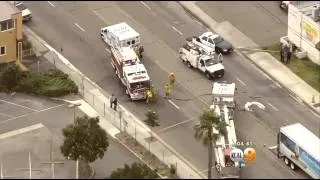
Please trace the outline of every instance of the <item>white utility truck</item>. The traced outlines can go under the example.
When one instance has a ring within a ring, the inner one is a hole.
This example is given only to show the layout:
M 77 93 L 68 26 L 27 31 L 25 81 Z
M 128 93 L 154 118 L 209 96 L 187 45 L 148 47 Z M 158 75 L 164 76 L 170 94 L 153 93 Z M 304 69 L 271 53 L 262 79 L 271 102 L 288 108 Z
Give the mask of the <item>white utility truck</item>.
M 133 47 L 137 54 L 142 54 L 143 50 L 143 48 L 141 44 L 140 34 L 134 30 L 131 26 L 124 22 L 121 23 L 102 28 L 100 34 L 102 39 L 108 46 L 116 48 L 116 47 L 120 48 L 121 47 Z
M 200 38 L 195 36 L 191 37 L 190 37 L 186 39 L 187 43 L 188 44 L 198 47 L 198 49 L 202 52 L 200 53 L 210 54 L 214 54 L 215 52 L 215 45 L 207 46 L 206 44 L 202 43 Z
M 235 83 L 222 83 L 214 82 L 212 92 L 214 99 L 213 105 L 210 106 L 210 108 L 215 110 L 215 111 L 220 117 L 220 121 L 224 121 L 226 124 L 226 132 L 227 132 L 226 136 L 220 136 L 216 141 L 216 146 L 214 147 L 215 159 L 216 159 L 215 166 L 221 178 L 240 178 L 240 166 L 239 162 L 235 162 L 231 160 L 231 152 L 233 148 L 236 148 L 237 140 L 234 123 L 234 119 L 235 102 L 234 98 L 235 90 Z M 212 132 L 218 134 L 218 132 L 214 127 Z
M 222 64 L 222 55 L 220 54 L 218 55 L 214 53 L 214 50 L 209 53 L 203 51 L 203 49 L 194 43 L 189 41 L 183 47 L 179 49 L 179 54 L 182 61 L 184 63 L 190 68 L 195 68 L 199 70 L 206 75 L 207 78 L 210 79 L 214 78 L 223 77 L 225 72 L 224 67 Z
M 297 123 L 289 125 L 280 127 L 280 132 L 278 133 L 278 137 L 277 141 L 278 141 L 277 149 L 278 157 L 283 159 L 286 165 L 290 166 L 291 169 L 294 170 L 298 167 L 313 178 L 316 179 L 320 179 L 320 141 L 319 137 L 314 134 L 301 124 Z
M 116 75 L 118 76 L 122 83 L 126 88 L 126 93 L 130 98 L 132 100 L 138 100 L 145 99 L 146 97 L 146 93 L 150 88 L 150 78 L 146 69 L 144 65 L 141 63 L 134 50 L 130 47 L 115 48 L 111 47 L 111 51 L 112 57 L 111 63 L 112 65 L 115 70 Z

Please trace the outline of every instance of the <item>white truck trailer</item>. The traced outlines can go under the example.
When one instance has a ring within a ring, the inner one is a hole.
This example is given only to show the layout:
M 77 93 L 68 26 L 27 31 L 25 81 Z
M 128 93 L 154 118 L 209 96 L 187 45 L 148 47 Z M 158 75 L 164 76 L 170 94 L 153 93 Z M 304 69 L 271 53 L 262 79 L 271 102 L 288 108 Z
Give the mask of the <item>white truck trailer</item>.
M 232 149 L 236 147 L 237 140 L 233 116 L 234 118 L 235 103 L 234 99 L 235 89 L 235 83 L 222 83 L 214 82 L 212 92 L 214 99 L 213 105 L 210 106 L 210 108 L 215 110 L 216 114 L 220 116 L 220 120 L 225 122 L 229 126 L 226 126 L 227 136 L 222 136 L 216 140 L 216 147 L 214 147 L 215 159 L 216 159 L 215 166 L 218 172 L 219 172 L 220 178 L 240 178 L 240 166 L 239 162 L 235 162 L 231 160 L 231 153 Z M 214 127 L 213 130 L 214 133 L 218 134 L 218 132 Z
M 116 48 L 125 47 L 133 47 L 136 52 L 136 53 L 140 54 L 143 52 L 143 48 L 141 44 L 140 34 L 136 31 L 130 26 L 127 23 L 123 22 L 121 23 L 102 28 L 100 34 L 102 39 L 108 46 Z
M 280 127 L 280 132 L 278 133 L 278 137 L 277 141 L 278 141 L 277 149 L 278 157 L 283 159 L 286 165 L 290 166 L 291 169 L 294 170 L 298 167 L 313 178 L 316 179 L 320 179 L 320 141 L 319 137 L 314 134 L 301 124 L 297 123 L 289 125 Z
M 112 56 L 111 60 L 111 64 L 114 69 L 116 74 L 126 88 L 126 93 L 131 100 L 140 100 L 146 98 L 146 93 L 150 88 L 150 78 L 146 69 L 144 65 L 140 63 L 140 61 L 136 54 L 134 50 L 130 47 L 115 48 L 111 47 L 111 52 Z
M 221 54 L 217 55 L 212 50 L 210 54 L 205 52 L 197 45 L 192 42 L 187 42 L 183 47 L 179 49 L 179 55 L 183 63 L 184 63 L 190 68 L 195 68 L 199 70 L 201 72 L 205 74 L 208 79 L 218 78 L 223 77 L 225 72 L 224 67 L 222 64 L 222 56 Z

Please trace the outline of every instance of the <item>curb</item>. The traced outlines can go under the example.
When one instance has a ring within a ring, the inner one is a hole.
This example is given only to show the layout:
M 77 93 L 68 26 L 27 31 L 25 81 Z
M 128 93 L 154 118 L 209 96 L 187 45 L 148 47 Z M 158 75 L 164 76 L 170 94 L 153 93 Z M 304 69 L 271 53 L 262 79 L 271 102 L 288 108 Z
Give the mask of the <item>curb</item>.
M 267 71 L 255 63 L 255 61 L 248 57 L 245 53 L 241 51 L 236 50 L 234 51 L 238 53 L 238 54 L 243 56 L 247 59 L 254 64 L 255 64 L 255 66 L 265 73 L 273 80 L 277 82 L 282 86 L 286 88 L 286 90 L 290 92 L 292 94 L 298 97 L 303 103 L 305 105 L 316 114 L 319 116 L 320 116 L 320 113 L 314 106 L 307 102 L 297 94 L 295 93 L 289 88 L 285 85 L 276 79 Z
M 236 53 L 243 56 L 247 59 L 248 59 L 255 64 L 255 66 L 261 70 L 265 73 L 271 78 L 275 81 L 279 83 L 288 90 L 288 91 L 301 99 L 304 105 L 305 105 L 311 109 L 312 111 L 313 112 L 319 116 L 320 116 L 320 112 L 312 105 L 302 98 L 297 94 L 292 91 L 291 89 L 284 85 L 279 81 L 272 76 L 271 74 L 266 71 L 261 67 L 257 64 L 250 58 L 244 53 L 238 50 L 238 48 L 234 50 Z M 185 10 L 190 14 L 197 20 L 207 27 L 208 28 L 214 30 L 211 25 L 207 23 L 200 18 L 192 11 L 189 8 L 179 1 L 178 2 L 181 6 Z M 196 4 L 193 5 L 197 6 Z

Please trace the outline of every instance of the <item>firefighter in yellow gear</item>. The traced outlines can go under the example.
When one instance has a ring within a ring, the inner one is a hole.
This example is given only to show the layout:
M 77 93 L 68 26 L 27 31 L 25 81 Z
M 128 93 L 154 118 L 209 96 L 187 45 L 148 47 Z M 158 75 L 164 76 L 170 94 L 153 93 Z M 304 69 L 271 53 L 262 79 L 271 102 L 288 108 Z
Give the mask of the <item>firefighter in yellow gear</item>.
M 174 73 L 172 73 L 174 72 L 170 73 L 169 79 L 170 81 L 170 85 L 173 86 L 175 82 L 176 78 Z
M 152 97 L 152 93 L 151 90 L 147 90 L 146 99 L 146 103 L 149 103 L 151 100 L 153 96 Z
M 150 90 L 152 95 L 152 99 L 150 100 L 155 101 L 156 101 L 157 96 L 157 92 L 155 87 L 152 85 L 151 84 L 151 89 Z
M 165 98 L 168 99 L 169 99 L 169 98 L 171 94 L 171 90 L 172 88 L 168 85 L 170 84 L 166 83 L 165 88 Z

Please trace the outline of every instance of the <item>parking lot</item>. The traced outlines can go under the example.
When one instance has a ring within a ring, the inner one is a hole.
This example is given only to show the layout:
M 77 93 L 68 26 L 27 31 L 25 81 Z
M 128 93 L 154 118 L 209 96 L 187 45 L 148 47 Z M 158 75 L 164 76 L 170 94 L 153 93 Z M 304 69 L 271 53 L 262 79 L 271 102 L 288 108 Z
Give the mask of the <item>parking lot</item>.
M 60 152 L 60 146 L 63 141 L 61 130 L 68 124 L 72 123 L 74 118 L 74 108 L 69 108 L 67 103 L 51 101 L 46 99 L 20 94 L 10 95 L 11 94 L 0 93 L 0 160 L 2 160 L 2 170 L 3 178 L 29 178 L 29 165 L 31 161 L 32 178 L 43 178 L 47 179 L 52 177 L 50 159 L 50 153 L 53 161 L 57 161 L 54 167 L 54 178 L 75 178 L 75 162 L 65 159 Z M 109 138 L 110 145 L 103 159 L 92 164 L 96 171 L 96 178 L 104 178 L 108 176 L 112 170 L 121 167 L 126 163 L 132 163 L 138 159 L 117 142 Z M 75 109 L 76 116 L 81 116 L 85 114 L 78 109 Z M 30 154 L 30 162 L 29 159 L 29 152 Z

